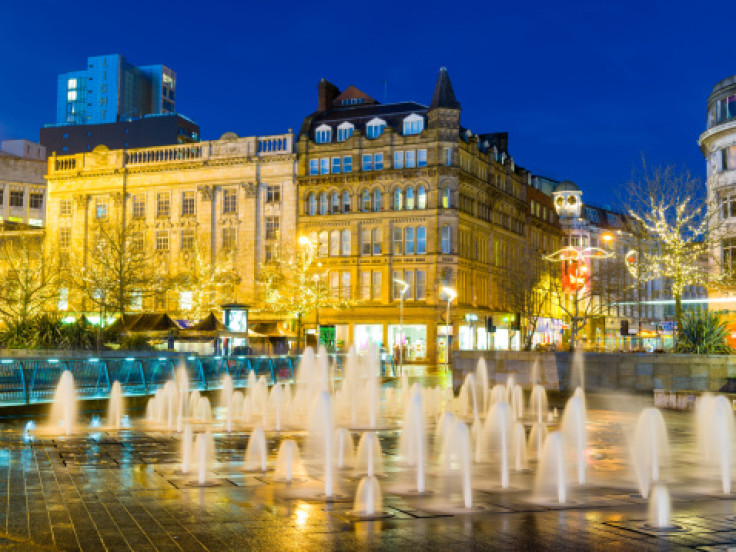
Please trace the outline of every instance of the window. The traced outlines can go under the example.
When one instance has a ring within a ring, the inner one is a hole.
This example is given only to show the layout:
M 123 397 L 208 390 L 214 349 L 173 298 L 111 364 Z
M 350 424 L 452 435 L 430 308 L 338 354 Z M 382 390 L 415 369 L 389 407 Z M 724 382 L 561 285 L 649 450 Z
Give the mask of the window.
M 270 216 L 266 218 L 266 239 L 276 239 L 278 236 L 280 224 L 280 218 L 277 216 Z
M 452 152 L 451 148 L 444 148 L 444 163 L 447 167 L 452 165 Z
M 344 173 L 348 173 L 352 172 L 352 156 L 345 156 L 343 157 L 343 161 L 342 172 Z
M 382 170 L 383 168 L 383 153 L 376 153 L 374 156 L 374 170 Z
M 378 271 L 372 271 L 372 299 L 377 300 L 381 298 L 382 292 L 382 272 Z
M 351 295 L 351 273 L 348 271 L 343 271 L 341 275 L 342 286 L 341 291 L 341 299 L 350 299 Z
M 372 156 L 369 154 L 364 154 L 362 158 L 362 170 L 365 171 L 371 171 L 372 169 Z
M 329 278 L 330 296 L 336 298 L 339 296 L 340 272 L 334 271 L 329 273 Z
M 426 297 L 426 274 L 425 270 L 416 270 L 415 287 L 415 296 L 416 300 L 424 300 Z
M 10 195 L 10 207 L 24 207 L 24 192 L 21 190 L 11 190 Z
M 62 199 L 60 202 L 60 216 L 71 216 L 73 211 L 73 201 L 70 199 Z M 0 189 L 0 206 L 3 202 L 3 191 L 4 190 Z
M 131 234 L 131 250 L 135 252 L 139 252 L 139 253 L 144 251 L 145 244 L 144 235 L 142 232 L 135 232 Z
M 170 214 L 170 195 L 167 191 L 167 193 L 157 193 L 157 217 L 168 217 Z
M 339 157 L 335 157 L 333 158 L 332 159 L 332 165 L 331 172 L 334 174 L 339 174 L 341 171 L 341 158 Z
M 419 226 L 416 230 L 416 253 L 419 255 L 426 254 L 426 226 Z
M 403 207 L 403 196 L 402 192 L 400 188 L 396 188 L 394 191 L 394 202 L 393 209 L 396 210 L 401 210 Z
M 142 292 L 138 291 L 132 291 L 130 299 L 130 310 L 142 310 L 142 303 L 143 301 Z
M 405 246 L 405 254 L 410 255 L 414 254 L 414 227 L 405 227 L 405 241 L 404 239 Z
M 43 193 L 29 193 L 29 203 L 31 209 L 41 209 L 43 206 Z
M 336 214 L 340 212 L 340 197 L 338 191 L 333 191 L 330 195 L 330 207 L 331 207 L 330 211 L 332 214 Z
M 98 197 L 96 200 L 96 211 L 95 209 L 97 219 L 103 219 L 107 218 L 108 212 L 108 202 L 107 198 L 102 198 Z M 11 207 L 13 204 L 13 192 L 11 192 Z
M 341 243 L 342 241 L 341 254 L 344 256 L 349 256 L 351 253 L 351 231 L 346 229 L 341 231 Z
M 328 255 L 328 231 L 323 231 L 319 233 L 318 248 L 318 255 L 325 257 Z
M 393 255 L 401 255 L 403 252 L 403 230 L 399 227 L 393 227 Z
M 193 307 L 193 291 L 181 291 L 179 294 L 179 311 L 190 311 Z
M 379 118 L 375 118 L 367 123 L 366 128 L 366 136 L 370 139 L 374 139 L 380 137 L 384 130 L 386 125 L 385 121 Z
M 278 244 L 270 243 L 272 244 L 266 244 L 265 251 L 265 259 L 264 259 L 266 263 L 270 263 L 275 262 L 278 257 Z
M 157 251 L 169 251 L 169 231 L 157 231 L 155 235 L 155 247 Z
M 132 207 L 132 214 L 133 218 L 145 218 L 145 195 L 141 194 L 137 194 L 133 196 Z
M 365 189 L 362 195 L 362 211 L 365 212 L 369 212 L 371 208 L 371 196 L 369 191 Z
M 77 87 L 77 78 L 69 78 L 68 81 L 68 89 L 71 90 L 76 89 Z
M 372 245 L 373 249 L 372 254 L 375 255 L 382 255 L 382 235 L 381 228 L 375 228 L 371 231 L 372 239 Z
M 310 159 L 309 164 L 309 174 L 312 175 L 318 175 L 319 173 L 319 160 L 317 159 Z
M 426 167 L 427 165 L 427 150 L 425 149 L 421 149 L 417 151 L 417 166 L 420 167 Z
M 442 189 L 442 198 L 441 200 L 443 209 L 444 208 L 450 208 L 451 204 L 451 199 L 449 186 Z
M 307 211 L 309 215 L 315 215 L 316 213 L 317 204 L 316 197 L 314 193 L 309 193 L 307 197 Z
M 281 199 L 281 186 L 267 186 L 267 195 L 266 202 L 271 204 L 276 203 L 280 203 Z
M 399 270 L 393 271 L 392 288 L 392 300 L 400 300 L 402 292 L 404 287 L 402 283 L 400 283 L 403 279 L 403 272 Z
M 319 215 L 323 215 L 327 214 L 328 210 L 328 200 L 326 192 L 321 192 L 320 195 L 320 210 Z
M 237 229 L 232 227 L 223 228 L 222 235 L 222 246 L 223 250 L 227 251 L 231 251 L 235 249 L 237 244 Z
M 410 151 L 406 151 L 406 158 L 405 156 L 406 164 L 406 168 L 414 168 L 416 165 L 416 160 L 415 151 L 411 150 Z
M 71 227 L 61 227 L 59 233 L 59 248 L 63 250 L 64 249 L 69 249 L 71 246 Z
M 183 251 L 190 251 L 194 249 L 195 241 L 195 234 L 194 230 L 190 229 L 184 229 L 181 233 L 181 244 L 180 249 Z
M 736 266 L 736 238 L 728 238 L 723 240 L 722 241 L 722 261 L 724 269 L 728 271 L 728 272 L 732 272 Z
M 67 92 L 67 100 L 70 101 L 75 101 L 77 98 L 77 91 L 73 90 L 71 90 Z
M 320 160 L 320 174 L 329 174 L 330 164 L 330 159 L 328 158 L 323 158 L 321 159 Z
M 721 198 L 722 216 L 724 219 L 736 217 L 736 194 L 731 196 L 725 196 Z
M 371 230 L 365 227 L 361 229 L 361 255 L 371 255 L 372 248 L 371 243 Z
M 360 276 L 360 298 L 364 300 L 370 300 L 371 296 L 371 271 L 361 271 Z
M 404 295 L 404 300 L 413 300 L 414 296 L 414 270 L 404 270 L 404 280 L 408 286 L 406 291 Z
M 337 142 L 344 142 L 353 135 L 354 127 L 352 123 L 344 122 L 337 127 Z
M 330 231 L 330 245 L 329 252 L 330 256 L 340 256 L 340 231 L 336 230 Z
M 57 309 L 63 311 L 68 309 L 69 288 L 60 288 L 59 293 L 59 297 L 57 305 Z
M 404 118 L 403 125 L 403 135 L 412 135 L 421 133 L 424 127 L 424 118 L 416 114 L 412 114 Z
M 327 125 L 322 125 L 316 129 L 315 134 L 315 143 L 327 143 L 331 142 L 331 135 L 332 129 Z
M 186 191 L 182 193 L 182 216 L 191 216 L 195 215 L 195 191 Z
M 441 231 L 441 252 L 444 254 L 451 254 L 451 227 L 448 225 L 443 225 Z
M 393 168 L 396 169 L 402 169 L 404 166 L 404 152 L 402 151 L 397 151 L 395 152 L 394 153 L 394 157 Z
M 412 187 L 408 187 L 406 191 L 406 210 L 410 210 L 414 209 L 415 204 L 414 191 Z
M 426 209 L 426 190 L 424 186 L 420 185 L 417 189 L 417 209 Z
M 721 170 L 729 170 L 736 169 L 736 146 L 732 146 L 721 150 Z M 733 105 L 736 107 L 736 104 Z
M 599 223 L 600 221 L 599 214 L 597 210 L 593 208 L 589 207 L 585 207 L 585 213 L 586 217 L 590 222 L 595 223 Z M 538 202 L 536 206 L 539 206 Z

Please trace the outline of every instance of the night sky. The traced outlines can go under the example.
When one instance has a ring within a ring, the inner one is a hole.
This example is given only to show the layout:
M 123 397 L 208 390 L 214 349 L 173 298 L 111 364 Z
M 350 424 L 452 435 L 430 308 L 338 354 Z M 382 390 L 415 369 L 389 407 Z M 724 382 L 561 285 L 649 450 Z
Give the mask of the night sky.
M 439 68 L 447 65 L 457 97 L 463 106 L 462 123 L 475 132 L 509 131 L 511 154 L 519 165 L 556 179 L 571 179 L 583 187 L 584 199 L 602 204 L 616 202 L 615 188 L 627 182 L 645 154 L 648 163 L 678 164 L 703 177 L 705 168 L 696 140 L 704 129 L 706 100 L 715 82 L 736 73 L 736 55 L 727 2 L 531 2 L 527 1 L 423 2 L 200 1 L 152 2 L 57 2 L 1 2 L 0 14 L 0 139 L 25 138 L 37 141 L 41 125 L 55 122 L 56 75 L 85 67 L 87 56 L 120 53 L 135 65 L 166 64 L 178 73 L 177 110 L 200 123 L 203 139 L 214 139 L 230 129 L 240 135 L 274 134 L 299 128 L 302 118 L 316 109 L 316 85 L 323 76 L 344 90 L 351 83 L 383 103 L 386 90 L 388 102 L 411 100 L 429 104 Z

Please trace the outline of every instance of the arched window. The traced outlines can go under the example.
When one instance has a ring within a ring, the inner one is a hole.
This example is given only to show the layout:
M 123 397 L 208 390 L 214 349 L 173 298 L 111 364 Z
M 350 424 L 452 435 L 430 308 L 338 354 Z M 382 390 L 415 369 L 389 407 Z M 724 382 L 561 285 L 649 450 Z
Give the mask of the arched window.
M 420 185 L 417 189 L 417 209 L 426 209 L 426 190 L 424 186 Z
M 415 206 L 415 202 L 414 193 L 413 187 L 408 187 L 406 191 L 406 202 L 405 202 L 407 211 L 408 210 L 412 210 Z
M 366 134 L 367 138 L 372 139 L 378 138 L 383 132 L 387 123 L 382 119 L 378 118 L 374 118 L 367 123 L 366 128 Z
M 422 132 L 424 127 L 424 118 L 421 116 L 416 114 L 412 114 L 404 118 L 403 123 L 403 135 L 411 135 L 418 134 Z
M 317 210 L 317 203 L 315 194 L 313 192 L 309 192 L 307 199 L 307 211 L 309 215 L 315 215 Z
M 448 225 L 443 225 L 441 231 L 441 252 L 444 254 L 451 254 L 451 227 Z
M 351 210 L 351 202 L 350 195 L 349 191 L 345 190 L 342 194 L 342 199 L 343 205 L 342 207 L 343 213 L 349 213 Z
M 365 212 L 369 212 L 371 209 L 371 198 L 370 191 L 368 190 L 364 190 L 362 196 L 362 211 Z
M 332 130 L 329 125 L 324 124 L 320 126 L 315 130 L 315 143 L 331 143 L 331 136 Z
M 444 187 L 442 191 L 442 195 L 441 202 L 442 208 L 450 208 L 451 206 L 451 195 L 450 188 L 448 187 Z
M 403 207 L 403 196 L 402 192 L 400 188 L 396 188 L 394 192 L 394 207 L 393 205 L 394 210 L 401 210 Z
M 382 194 L 380 189 L 375 189 L 373 195 L 374 195 L 373 202 L 373 208 L 374 212 L 380 212 L 382 208 Z
M 337 191 L 333 191 L 331 194 L 331 211 L 329 211 L 333 214 L 339 213 L 340 209 L 340 199 L 339 195 Z
M 323 215 L 327 214 L 328 210 L 328 200 L 327 195 L 325 192 L 321 192 L 320 194 L 320 198 L 319 215 Z
M 354 127 L 353 123 L 344 122 L 337 127 L 337 142 L 344 142 L 353 135 Z

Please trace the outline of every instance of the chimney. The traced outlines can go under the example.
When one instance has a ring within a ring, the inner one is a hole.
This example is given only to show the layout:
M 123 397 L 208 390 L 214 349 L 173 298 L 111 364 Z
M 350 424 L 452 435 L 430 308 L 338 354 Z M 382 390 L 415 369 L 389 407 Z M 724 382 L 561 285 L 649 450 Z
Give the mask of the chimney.
M 332 108 L 333 101 L 340 94 L 340 90 L 333 84 L 323 78 L 318 85 L 318 112 L 325 112 Z

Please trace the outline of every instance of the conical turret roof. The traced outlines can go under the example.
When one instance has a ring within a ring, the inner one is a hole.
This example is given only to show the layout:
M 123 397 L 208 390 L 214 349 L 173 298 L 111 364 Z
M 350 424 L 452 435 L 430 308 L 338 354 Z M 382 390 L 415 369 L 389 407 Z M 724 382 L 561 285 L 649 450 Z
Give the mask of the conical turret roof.
M 460 103 L 456 99 L 450 80 L 448 72 L 446 68 L 442 67 L 440 71 L 430 106 L 430 109 L 437 108 L 461 109 Z

